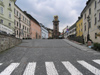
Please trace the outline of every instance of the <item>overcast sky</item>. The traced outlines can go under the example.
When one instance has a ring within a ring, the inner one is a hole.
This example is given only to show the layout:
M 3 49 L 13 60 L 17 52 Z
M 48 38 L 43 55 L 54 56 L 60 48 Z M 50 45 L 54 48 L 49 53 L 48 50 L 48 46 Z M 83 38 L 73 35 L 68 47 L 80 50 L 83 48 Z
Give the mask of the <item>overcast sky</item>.
M 52 22 L 54 18 L 54 15 L 58 15 L 59 17 L 59 21 L 60 21 L 59 25 L 60 31 L 61 33 L 63 28 L 64 29 L 67 25 L 70 26 L 74 24 L 77 20 L 80 15 L 80 14 L 85 6 L 86 5 L 86 1 L 88 0 L 17 0 L 16 3 L 18 6 L 20 8 L 24 11 L 26 11 L 30 14 L 40 23 L 41 23 L 47 27 L 52 28 L 53 28 L 53 24 Z

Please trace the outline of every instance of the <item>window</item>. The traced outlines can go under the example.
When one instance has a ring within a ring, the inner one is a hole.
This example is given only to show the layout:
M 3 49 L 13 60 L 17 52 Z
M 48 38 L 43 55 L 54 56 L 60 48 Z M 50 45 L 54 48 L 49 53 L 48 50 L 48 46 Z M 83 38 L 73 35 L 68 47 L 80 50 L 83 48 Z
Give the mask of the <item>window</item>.
M 9 12 L 9 18 L 11 18 L 11 12 Z
M 85 20 L 86 18 L 86 13 L 85 15 Z
M 86 24 L 84 28 L 85 30 L 86 32 Z
M 11 7 L 11 1 L 9 1 L 9 7 Z
M 17 17 L 18 15 L 18 10 L 17 12 Z
M 91 28 L 91 22 L 89 22 L 89 28 Z
M 21 20 L 21 12 L 19 15 L 19 16 Z
M 99 14 L 99 22 L 100 20 L 100 12 Z
M 18 29 L 17 31 L 17 36 L 18 34 Z
M 18 26 L 18 21 L 17 23 L 17 28 Z
M 16 10 L 14 7 L 14 15 L 16 11 Z
M 23 26 L 23 31 L 24 29 L 24 24 Z
M 24 15 L 23 17 L 23 22 L 24 20 Z
M 9 23 L 9 26 L 11 26 L 11 23 Z
M 20 29 L 21 27 L 21 22 L 19 25 Z
M 95 2 L 95 10 L 96 8 L 96 0 Z
M 95 33 L 95 39 L 97 39 L 97 33 Z
M 3 20 L 1 18 L 0 23 L 3 24 Z
M 95 16 L 95 24 L 96 26 L 97 19 Z
M 91 14 L 91 7 L 89 10 L 89 14 Z
M 3 14 L 3 7 L 0 7 L 0 13 Z
M 26 31 L 26 26 L 25 29 Z
M 16 25 L 16 20 L 14 20 L 14 25 Z
M 26 23 L 26 19 L 25 17 L 25 21 Z

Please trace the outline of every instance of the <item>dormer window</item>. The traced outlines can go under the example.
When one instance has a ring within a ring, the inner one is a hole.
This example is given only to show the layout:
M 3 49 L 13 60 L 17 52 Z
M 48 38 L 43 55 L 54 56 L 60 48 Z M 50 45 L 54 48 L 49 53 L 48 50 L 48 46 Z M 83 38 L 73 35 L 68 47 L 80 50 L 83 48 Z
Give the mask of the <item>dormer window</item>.
M 11 1 L 9 1 L 9 7 L 11 7 Z

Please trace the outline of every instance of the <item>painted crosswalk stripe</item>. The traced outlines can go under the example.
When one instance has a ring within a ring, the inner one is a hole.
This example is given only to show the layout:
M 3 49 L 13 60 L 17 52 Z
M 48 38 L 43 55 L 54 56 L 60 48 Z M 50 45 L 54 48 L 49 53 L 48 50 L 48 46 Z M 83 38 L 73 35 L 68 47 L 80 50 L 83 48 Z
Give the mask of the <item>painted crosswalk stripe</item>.
M 100 65 L 100 60 L 93 60 L 94 62 Z
M 84 75 L 79 71 L 78 70 L 78 69 L 73 66 L 70 62 L 66 61 L 67 62 L 62 62 L 63 64 L 66 68 L 71 74 L 72 75 Z
M 23 74 L 24 75 L 34 75 L 35 74 L 36 62 L 32 62 L 34 63 L 29 63 L 26 68 Z
M 5 70 L 0 73 L 0 75 L 10 75 L 19 65 L 19 63 L 13 63 L 9 65 Z
M 58 75 L 58 73 L 55 67 L 53 62 L 45 62 L 47 73 L 47 75 Z
M 76 61 L 83 66 L 94 74 L 96 75 L 100 75 L 100 70 L 93 66 L 84 61 Z
M 1 63 L 0 63 L 1 66 L 3 64 Z

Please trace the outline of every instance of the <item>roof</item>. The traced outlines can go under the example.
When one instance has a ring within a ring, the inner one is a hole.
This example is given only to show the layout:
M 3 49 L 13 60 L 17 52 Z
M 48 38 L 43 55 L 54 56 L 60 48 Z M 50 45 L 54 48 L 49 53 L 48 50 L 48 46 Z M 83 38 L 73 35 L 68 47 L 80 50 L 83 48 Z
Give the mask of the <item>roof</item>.
M 76 23 L 72 25 L 69 29 L 70 30 L 74 28 L 75 26 L 76 28 Z
M 25 11 L 23 11 L 26 15 L 28 17 L 32 20 L 37 24 L 40 26 L 38 21 Z
M 53 29 L 47 28 L 47 30 L 49 30 L 53 31 Z
M 46 29 L 47 31 L 47 27 L 45 27 L 41 22 L 40 25 L 40 26 Z
M 85 11 L 88 6 L 90 2 L 94 1 L 95 0 L 88 0 L 86 3 L 86 5 L 82 12 L 81 11 L 81 15 L 82 15 L 84 11 Z

